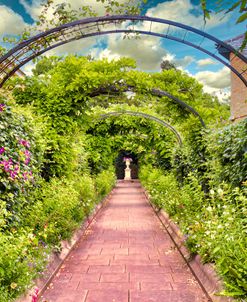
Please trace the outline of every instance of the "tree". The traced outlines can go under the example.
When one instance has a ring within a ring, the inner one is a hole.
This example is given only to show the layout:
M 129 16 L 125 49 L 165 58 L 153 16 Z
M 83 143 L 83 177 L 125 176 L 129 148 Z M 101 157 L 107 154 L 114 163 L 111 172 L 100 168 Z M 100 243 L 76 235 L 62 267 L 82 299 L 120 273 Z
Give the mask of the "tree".
M 174 65 L 171 61 L 165 60 L 164 60 L 162 61 L 160 66 L 162 70 L 165 70 L 176 69 L 175 63 Z

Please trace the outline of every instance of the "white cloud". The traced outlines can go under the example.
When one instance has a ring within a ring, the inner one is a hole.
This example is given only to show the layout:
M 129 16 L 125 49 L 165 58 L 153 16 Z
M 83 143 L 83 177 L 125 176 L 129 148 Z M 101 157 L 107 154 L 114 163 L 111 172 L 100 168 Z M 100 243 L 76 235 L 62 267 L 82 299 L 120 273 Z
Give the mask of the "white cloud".
M 175 57 L 173 61 L 175 65 L 176 66 L 179 68 L 183 69 L 196 60 L 195 59 L 193 56 L 185 56 L 185 57 L 181 59 L 176 59 Z
M 222 102 L 226 102 L 229 100 L 230 94 L 230 71 L 227 67 L 223 67 L 223 68 L 215 72 L 211 71 L 203 71 L 199 72 L 192 76 L 196 78 L 199 82 L 203 84 L 203 88 L 204 92 L 205 92 L 218 97 L 218 99 Z
M 153 70 L 159 70 L 161 61 L 163 57 L 167 55 L 167 51 L 164 49 L 160 43 L 160 40 L 153 37 L 141 37 L 129 39 L 123 39 L 123 35 L 112 35 L 108 37 L 108 45 L 107 49 L 102 50 L 97 48 L 92 51 L 92 55 L 99 58 L 106 57 L 109 59 L 115 59 L 121 57 L 131 57 L 136 60 L 138 67 L 144 70 L 152 71 Z
M 89 37 L 91 38 L 82 39 L 70 42 L 50 50 L 45 53 L 46 56 L 52 56 L 57 55 L 57 56 L 61 55 L 74 54 L 87 55 L 90 53 L 90 49 L 92 49 L 92 47 L 96 45 L 97 41 L 97 39 L 93 37 Z
M 229 88 L 221 89 L 217 89 L 210 87 L 206 85 L 203 88 L 204 92 L 211 94 L 212 96 L 216 96 L 219 100 L 220 102 L 225 103 L 229 103 L 231 95 L 231 92 Z
M 0 17 L 1 15 L 0 22 L 0 35 L 11 34 L 20 34 L 24 29 L 27 25 L 24 21 L 22 17 L 14 12 L 13 10 L 8 7 L 4 5 L 0 5 Z
M 203 28 L 204 22 L 202 10 L 200 6 L 196 6 L 191 3 L 190 0 L 176 0 L 160 3 L 155 7 L 150 8 L 147 12 L 146 15 L 159 18 L 171 20 L 185 24 L 194 27 L 199 28 Z M 211 28 L 222 23 L 226 22 L 230 16 L 229 14 L 222 22 L 222 14 L 215 14 L 211 13 L 211 17 L 206 24 L 206 28 Z
M 215 72 L 211 71 L 202 71 L 195 74 L 194 76 L 197 80 L 203 84 L 208 86 L 212 88 L 222 89 L 226 88 L 230 86 L 230 71 L 227 67 L 223 67 L 223 68 Z
M 203 67 L 209 65 L 214 65 L 218 63 L 216 62 L 210 58 L 205 58 L 207 59 L 202 59 L 197 61 L 197 65 L 200 67 Z

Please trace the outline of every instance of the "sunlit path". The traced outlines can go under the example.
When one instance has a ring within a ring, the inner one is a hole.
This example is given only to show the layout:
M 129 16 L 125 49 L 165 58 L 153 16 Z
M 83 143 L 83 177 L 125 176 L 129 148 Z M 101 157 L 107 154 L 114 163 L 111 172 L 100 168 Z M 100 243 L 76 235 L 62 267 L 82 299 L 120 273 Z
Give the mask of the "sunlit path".
M 148 301 L 183 302 L 200 302 L 207 301 L 202 290 L 187 267 L 183 259 L 175 248 L 169 236 L 165 231 L 147 201 L 139 182 L 123 182 L 119 181 L 109 203 L 103 208 L 90 228 L 86 236 L 80 241 L 58 273 L 43 296 L 43 300 L 51 302 L 55 301 L 60 302 L 64 301 L 87 302 L 108 302 L 112 301 L 119 302 L 144 302 Z

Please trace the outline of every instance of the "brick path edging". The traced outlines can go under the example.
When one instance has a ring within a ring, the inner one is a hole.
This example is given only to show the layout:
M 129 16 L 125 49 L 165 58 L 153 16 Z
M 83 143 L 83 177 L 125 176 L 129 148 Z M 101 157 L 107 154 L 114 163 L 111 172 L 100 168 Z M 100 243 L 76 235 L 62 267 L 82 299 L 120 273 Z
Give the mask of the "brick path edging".
M 100 203 L 96 205 L 89 217 L 87 217 L 78 230 L 77 229 L 70 240 L 65 240 L 61 242 L 61 252 L 59 253 L 53 252 L 50 256 L 48 266 L 42 278 L 35 280 L 35 286 L 25 294 L 16 300 L 16 302 L 31 302 L 32 300 L 31 296 L 34 292 L 35 288 L 39 288 L 38 297 L 39 299 L 45 290 L 49 285 L 53 278 L 56 274 L 64 262 L 83 235 L 89 227 L 98 213 L 99 213 L 100 209 L 105 206 L 113 192 L 115 185 L 109 194 L 105 197 L 103 199 Z
M 187 263 L 193 273 L 198 280 L 200 284 L 211 298 L 213 302 L 232 302 L 237 301 L 231 297 L 221 296 L 217 296 L 216 294 L 224 289 L 223 282 L 217 274 L 213 264 L 209 263 L 203 264 L 200 256 L 198 255 L 192 257 L 188 249 L 185 247 L 183 235 L 179 228 L 164 210 L 159 210 L 151 203 L 149 193 L 144 189 L 144 194 L 151 205 L 156 214 L 159 218 L 173 240 L 177 247 L 180 251 Z

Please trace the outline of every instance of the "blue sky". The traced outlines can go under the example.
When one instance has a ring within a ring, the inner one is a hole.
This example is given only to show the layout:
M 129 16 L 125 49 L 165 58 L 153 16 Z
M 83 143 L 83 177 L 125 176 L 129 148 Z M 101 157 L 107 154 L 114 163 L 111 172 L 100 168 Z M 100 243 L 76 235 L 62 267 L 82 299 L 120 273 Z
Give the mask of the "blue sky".
M 167 40 L 148 36 L 143 36 L 139 41 L 131 40 L 123 40 L 122 37 L 115 35 L 99 38 L 94 38 L 73 42 L 69 45 L 65 45 L 52 51 L 45 55 L 63 55 L 69 53 L 78 53 L 82 55 L 92 54 L 96 58 L 101 58 L 105 57 L 112 59 L 124 56 L 130 56 L 137 60 L 138 68 L 147 71 L 160 71 L 159 67 L 163 58 L 171 61 L 176 64 L 179 68 L 184 70 L 199 80 L 205 87 L 205 91 L 222 97 L 227 96 L 230 83 L 230 71 L 220 63 L 199 51 L 185 45 Z M 234 37 L 245 32 L 246 28 L 245 24 L 235 25 L 236 20 L 239 16 L 237 12 L 225 15 L 216 14 L 211 14 L 211 19 L 204 24 L 202 12 L 199 4 L 199 0 L 149 0 L 143 7 L 143 14 L 164 19 L 170 19 L 205 31 L 223 41 Z M 40 12 L 40 0 L 0 0 L 0 36 L 7 34 L 11 34 L 16 35 L 27 26 L 32 24 Z M 67 2 L 71 4 L 74 9 L 78 9 L 84 3 L 93 7 L 97 11 L 99 15 L 104 15 L 104 7 L 95 0 L 55 0 L 56 4 L 63 2 Z M 214 44 L 204 42 L 203 46 L 214 51 Z M 209 9 L 214 9 L 214 3 L 218 0 L 207 0 L 210 4 Z M 33 66 L 29 64 L 23 68 L 28 74 Z M 162 27 L 157 27 L 157 31 L 162 31 Z M 118 0 L 123 3 L 127 0 Z M 49 16 L 52 19 L 52 10 Z M 194 39 L 191 35 L 189 38 Z

